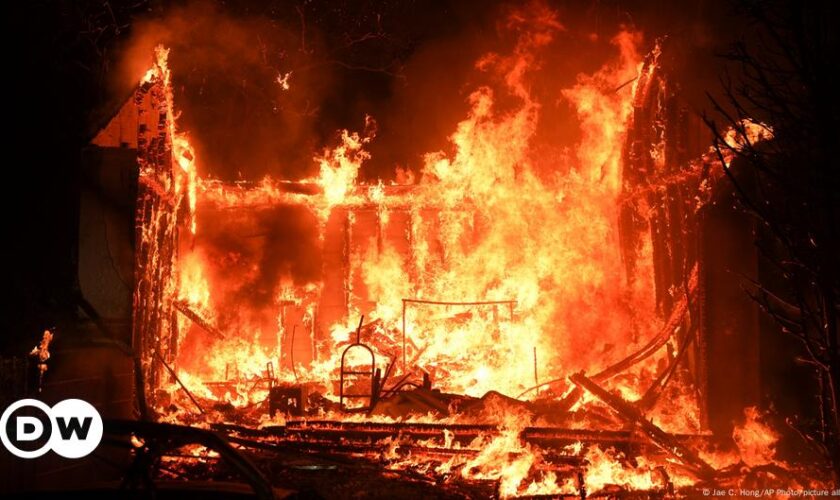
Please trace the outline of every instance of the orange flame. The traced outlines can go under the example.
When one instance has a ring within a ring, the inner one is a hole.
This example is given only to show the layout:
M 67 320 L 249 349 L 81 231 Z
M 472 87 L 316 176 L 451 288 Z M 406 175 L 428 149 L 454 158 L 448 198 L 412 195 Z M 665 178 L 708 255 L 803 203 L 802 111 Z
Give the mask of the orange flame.
M 323 153 L 315 158 L 320 168 L 320 175 L 316 182 L 324 189 L 324 196 L 328 209 L 344 201 L 348 193 L 353 189 L 362 163 L 371 156 L 362 148 L 375 137 L 375 122 L 368 116 L 365 121 L 365 135 L 361 137 L 358 133 L 345 130 L 341 131 L 341 144 L 334 148 L 325 149 Z
M 755 406 L 744 409 L 745 420 L 743 424 L 735 427 L 732 436 L 740 452 L 740 459 L 749 466 L 756 466 L 774 463 L 775 449 L 779 436 L 773 429 L 764 422 L 764 417 Z
M 620 148 L 631 106 L 631 90 L 615 91 L 638 72 L 640 35 L 624 31 L 613 39 L 618 58 L 592 75 L 579 75 L 575 86 L 558 92 L 576 108 L 583 133 L 577 156 L 535 154 L 532 145 L 542 110 L 529 91 L 529 78 L 540 65 L 539 56 L 562 27 L 553 11 L 540 7 L 512 15 L 508 24 L 519 31 L 519 40 L 510 55 L 491 54 L 482 58 L 476 66 L 499 80 L 502 90 L 480 87 L 469 96 L 471 110 L 451 134 L 452 153 L 435 152 L 425 155 L 422 180 L 408 191 L 389 194 L 382 182 L 362 190 L 355 188 L 362 163 L 370 157 L 365 148 L 375 135 L 373 119 L 367 118 L 364 134 L 342 131 L 340 144 L 317 155 L 319 195 L 305 195 L 281 191 L 279 182 L 268 178 L 253 189 L 233 188 L 208 180 L 195 183 L 194 153 L 184 135 L 177 132 L 172 114 L 173 151 L 185 176 L 193 231 L 195 196 L 223 207 L 277 203 L 308 206 L 319 220 L 322 241 L 325 223 L 334 207 L 348 208 L 351 233 L 355 226 L 354 207 L 375 205 L 377 221 L 383 232 L 389 230 L 395 209 L 408 212 L 408 251 L 384 237 L 379 244 L 358 244 L 349 249 L 351 310 L 346 322 L 332 325 L 325 345 L 319 348 L 328 355 L 302 370 L 304 379 L 327 382 L 336 368 L 341 347 L 359 314 L 384 321 L 384 334 L 392 345 L 400 345 L 403 298 L 450 302 L 510 301 L 511 307 L 496 305 L 466 307 L 417 305 L 406 310 L 406 336 L 409 342 L 408 362 L 429 372 L 443 389 L 478 396 L 492 389 L 514 395 L 534 384 L 533 371 L 555 378 L 574 370 L 598 367 L 632 347 L 628 325 L 634 317 L 650 312 L 642 328 L 656 327 L 649 291 L 625 289 L 615 221 L 620 187 Z M 234 324 L 234 332 L 249 332 L 244 343 L 281 337 L 288 332 L 271 332 L 265 324 Z M 199 264 L 185 255 L 181 294 L 194 295 Z M 237 349 L 220 341 L 212 350 L 219 361 L 202 365 L 229 366 Z M 158 50 L 158 66 L 169 89 L 165 49 Z M 496 103 L 499 92 L 519 103 L 503 112 Z M 279 347 L 275 342 L 264 354 L 271 358 Z M 599 338 L 600 349 L 591 349 L 593 335 Z M 260 354 L 256 374 L 265 368 Z

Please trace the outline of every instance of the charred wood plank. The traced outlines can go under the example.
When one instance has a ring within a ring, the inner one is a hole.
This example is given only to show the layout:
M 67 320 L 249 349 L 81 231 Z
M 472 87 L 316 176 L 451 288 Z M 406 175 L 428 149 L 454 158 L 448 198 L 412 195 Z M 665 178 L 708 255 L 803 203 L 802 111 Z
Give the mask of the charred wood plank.
M 153 354 L 158 358 L 159 361 L 166 369 L 184 392 L 196 407 L 197 407 L 201 414 L 206 414 L 206 412 L 186 386 L 180 379 L 177 375 L 173 368 L 166 362 L 156 349 Z
M 653 354 L 666 344 L 676 330 L 682 323 L 691 303 L 696 297 L 698 278 L 698 269 L 696 264 L 690 274 L 687 293 L 678 300 L 672 310 L 667 321 L 663 327 L 646 345 L 623 359 L 592 376 L 592 380 L 600 383 L 624 371 Z M 568 410 L 578 401 L 582 394 L 579 387 L 575 387 L 561 402 L 561 409 Z M 536 389 L 565 380 L 564 378 L 558 378 L 530 388 L 519 394 L 517 399 Z
M 638 426 L 642 431 L 656 446 L 672 455 L 689 468 L 701 479 L 710 479 L 717 472 L 697 455 L 672 436 L 645 418 L 643 414 L 632 404 L 604 389 L 581 373 L 570 376 L 572 382 L 588 391 L 606 404 L 622 418 Z
M 226 335 L 218 328 L 196 311 L 191 308 L 185 301 L 175 301 L 174 304 L 175 309 L 198 326 L 207 332 L 221 339 L 226 339 Z

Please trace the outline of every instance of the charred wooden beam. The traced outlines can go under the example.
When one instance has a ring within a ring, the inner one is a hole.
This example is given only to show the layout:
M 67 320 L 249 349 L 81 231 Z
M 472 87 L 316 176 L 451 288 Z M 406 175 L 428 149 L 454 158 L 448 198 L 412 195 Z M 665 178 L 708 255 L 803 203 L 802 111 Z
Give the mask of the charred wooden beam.
M 366 442 L 341 442 L 306 440 L 282 441 L 270 441 L 232 436 L 227 439 L 232 443 L 238 444 L 248 447 L 269 451 L 298 452 L 316 453 L 331 455 L 346 455 L 357 456 L 362 453 L 377 457 L 383 453 L 384 449 L 381 444 Z M 424 456 L 428 458 L 435 457 L 446 460 L 454 456 L 474 457 L 479 454 L 480 450 L 465 448 L 447 448 L 409 444 L 401 444 L 394 448 L 394 453 L 400 456 Z
M 670 361 L 669 365 L 657 377 L 639 401 L 639 406 L 644 409 L 649 409 L 653 407 L 658 399 L 661 393 L 687 355 L 689 347 L 691 346 L 696 335 L 695 331 L 690 331 L 683 337 L 676 355 Z
M 289 421 L 283 426 L 271 426 L 255 429 L 227 424 L 214 424 L 211 428 L 225 432 L 230 432 L 253 438 L 272 438 L 291 439 L 297 442 L 308 440 L 323 442 L 361 442 L 368 443 L 376 440 L 400 436 L 411 439 L 424 440 L 443 437 L 445 431 L 452 432 L 455 441 L 466 445 L 479 435 L 492 436 L 499 432 L 497 426 L 489 424 L 394 423 L 326 421 Z M 539 446 L 558 449 L 573 443 L 600 444 L 628 450 L 648 442 L 626 431 L 574 429 L 547 427 L 526 427 L 520 433 L 520 439 Z M 686 438 L 682 436 L 674 439 Z
M 207 332 L 221 339 L 226 339 L 226 335 L 218 328 L 196 311 L 191 308 L 190 305 L 183 301 L 175 301 L 174 304 L 175 309 L 198 326 Z
M 597 382 L 602 382 L 628 369 L 637 363 L 647 358 L 656 352 L 667 343 L 677 328 L 682 324 L 691 303 L 696 297 L 698 278 L 698 269 L 695 264 L 690 274 L 687 293 L 677 301 L 672 309 L 668 319 L 662 329 L 645 345 L 625 358 L 597 373 L 591 379 Z M 560 407 L 565 411 L 572 407 L 580 398 L 582 394 L 579 387 L 575 387 L 561 402 Z M 565 378 L 557 378 L 529 388 L 518 395 L 517 399 L 536 389 L 557 383 L 565 380 Z
M 140 372 L 136 376 L 139 386 L 137 392 L 139 410 L 145 414 L 146 403 L 145 398 L 154 394 L 154 389 L 160 387 L 164 374 L 163 362 L 172 363 L 176 359 L 178 346 L 177 314 L 173 306 L 172 288 L 177 272 L 176 267 L 178 252 L 179 226 L 179 212 L 183 207 L 182 198 L 177 196 L 170 122 L 172 115 L 167 86 L 160 67 L 155 65 L 154 77 L 136 90 L 134 100 L 138 112 L 137 145 L 137 159 L 139 170 L 137 203 L 135 213 L 135 281 L 132 312 L 133 347 L 138 354 Z
M 184 392 L 193 403 L 197 407 L 201 414 L 206 414 L 206 412 L 186 386 L 180 379 L 177 375 L 173 368 L 166 362 L 157 350 L 155 350 L 154 354 Z
M 697 455 L 672 436 L 645 418 L 643 414 L 632 404 L 604 389 L 581 373 L 570 376 L 572 382 L 588 391 L 609 406 L 620 417 L 638 426 L 647 437 L 657 446 L 675 457 L 688 467 L 701 479 L 710 479 L 717 472 Z

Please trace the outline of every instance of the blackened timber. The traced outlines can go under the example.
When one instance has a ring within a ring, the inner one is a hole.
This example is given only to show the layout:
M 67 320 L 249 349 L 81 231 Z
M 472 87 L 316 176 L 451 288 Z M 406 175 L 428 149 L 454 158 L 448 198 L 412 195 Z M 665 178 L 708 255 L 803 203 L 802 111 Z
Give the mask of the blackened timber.
M 209 333 L 221 339 L 226 339 L 226 335 L 221 330 L 216 327 L 208 320 L 195 311 L 184 301 L 175 301 L 174 304 L 175 309 L 194 323 Z
M 135 436 L 145 441 L 161 444 L 166 448 L 171 449 L 190 444 L 196 444 L 201 445 L 215 452 L 233 469 L 244 477 L 253 489 L 254 494 L 258 499 L 267 500 L 278 498 L 274 493 L 282 494 L 282 490 L 278 490 L 272 487 L 271 483 L 261 470 L 246 456 L 233 447 L 227 439 L 218 433 L 193 427 L 173 424 L 127 420 L 107 419 L 103 422 L 104 434 L 111 436 L 120 437 Z M 160 453 L 164 451 L 155 446 L 153 453 Z
M 666 210 L 667 194 L 659 191 L 649 192 L 648 201 L 651 208 L 650 223 L 650 236 L 653 260 L 655 291 L 657 310 L 664 315 L 669 314 L 673 309 L 672 298 L 669 293 L 669 288 L 674 281 L 671 271 L 671 252 L 667 234 L 669 223 L 668 214 Z
M 352 460 L 348 463 L 355 463 L 361 455 L 367 455 L 377 463 L 384 450 L 383 446 L 378 443 L 361 443 L 310 441 L 265 441 L 234 436 L 226 436 L 228 442 L 249 448 L 280 453 L 306 453 L 310 455 L 335 462 L 337 457 L 346 457 Z M 395 447 L 392 452 L 396 456 L 402 459 L 410 457 L 437 460 L 442 462 L 450 460 L 454 457 L 473 458 L 481 453 L 481 449 L 467 448 L 450 448 L 402 443 Z M 577 455 L 566 455 L 549 452 L 543 452 L 545 463 L 541 465 L 541 470 L 567 471 L 571 468 L 578 470 L 584 466 L 584 457 Z
M 498 426 L 489 424 L 404 423 L 354 422 L 330 421 L 288 421 L 285 426 L 270 426 L 257 430 L 248 430 L 236 426 L 214 425 L 213 428 L 227 432 L 235 432 L 254 437 L 261 435 L 302 439 L 327 440 L 358 440 L 383 439 L 387 437 L 404 436 L 416 439 L 438 438 L 443 436 L 444 431 L 452 432 L 456 441 L 468 443 L 480 435 L 493 435 L 498 433 Z M 578 442 L 607 444 L 612 446 L 625 448 L 643 443 L 629 431 L 574 429 L 547 427 L 526 427 L 520 433 L 520 438 L 527 442 L 544 446 L 563 446 Z
M 694 327 L 690 326 L 691 330 L 681 339 L 677 353 L 667 366 L 651 385 L 639 401 L 639 406 L 644 409 L 648 409 L 653 407 L 662 391 L 688 353 L 688 349 L 692 344 L 696 334 L 693 331 Z
M 201 414 L 206 414 L 206 412 L 186 386 L 180 379 L 177 375 L 175 371 L 169 366 L 157 350 L 155 350 L 154 354 L 158 359 L 159 361 L 166 369 L 189 398 L 193 403 L 197 407 Z
M 248 447 L 269 451 L 299 452 L 304 451 L 325 454 L 329 456 L 338 455 L 347 455 L 358 456 L 359 454 L 380 455 L 385 450 L 381 444 L 373 443 L 328 442 L 318 441 L 264 441 L 233 436 L 227 436 L 228 441 Z M 394 453 L 400 456 L 415 456 L 422 455 L 428 457 L 439 457 L 445 460 L 453 456 L 460 456 L 473 457 L 479 455 L 479 450 L 466 448 L 448 448 L 407 444 L 401 444 L 394 449 Z
M 679 299 L 675 304 L 665 325 L 645 346 L 619 361 L 594 375 L 592 379 L 597 382 L 602 382 L 624 371 L 658 351 L 673 335 L 677 327 L 682 324 L 691 302 L 696 298 L 698 278 L 698 268 L 696 264 L 689 275 L 687 294 Z M 576 387 L 561 401 L 561 407 L 565 412 L 578 401 L 581 395 L 580 389 Z M 538 388 L 554 384 L 565 380 L 565 378 L 557 378 L 529 388 L 518 395 L 517 399 Z
M 132 326 L 133 338 L 132 344 L 140 357 L 139 363 L 142 373 L 137 378 L 143 380 L 144 386 L 138 388 L 138 399 L 143 399 L 161 385 L 164 368 L 160 360 L 173 363 L 177 352 L 177 331 L 176 316 L 170 297 L 169 286 L 174 278 L 177 255 L 178 228 L 177 203 L 173 201 L 174 188 L 161 190 L 162 186 L 174 186 L 175 182 L 168 123 L 168 103 L 163 81 L 158 75 L 152 83 L 141 86 L 134 95 L 138 111 L 138 148 L 137 159 L 140 170 L 138 182 L 138 200 L 135 215 L 135 269 L 136 281 L 133 296 Z M 146 405 L 144 401 L 137 404 L 141 409 Z M 153 178 L 156 182 L 144 182 Z
M 570 380 L 577 385 L 582 387 L 605 403 L 622 418 L 637 425 L 656 446 L 669 453 L 693 470 L 700 479 L 710 479 L 715 475 L 716 471 L 693 452 L 672 436 L 648 420 L 644 416 L 635 406 L 601 387 L 581 373 L 570 376 Z

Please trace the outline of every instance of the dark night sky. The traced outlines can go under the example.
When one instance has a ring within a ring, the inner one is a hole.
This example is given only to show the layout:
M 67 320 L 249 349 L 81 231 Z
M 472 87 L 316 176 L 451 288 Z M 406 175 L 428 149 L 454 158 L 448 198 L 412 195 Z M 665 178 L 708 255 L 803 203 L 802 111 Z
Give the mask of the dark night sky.
M 185 18 L 188 25 L 200 19 L 209 24 L 210 33 L 195 33 L 188 44 L 174 36 L 167 41 L 183 54 L 190 47 L 207 61 L 172 55 L 177 77 L 190 86 L 178 89 L 184 102 L 197 103 L 184 116 L 185 123 L 209 120 L 240 129 L 243 137 L 269 138 L 276 130 L 255 125 L 265 121 L 299 131 L 274 140 L 275 147 L 255 152 L 259 161 L 243 162 L 234 169 L 252 178 L 268 168 L 289 168 L 288 176 L 305 173 L 300 157 L 277 167 L 270 163 L 285 151 L 324 147 L 337 127 L 359 128 L 365 111 L 380 119 L 380 140 L 374 148 L 374 171 L 387 170 L 395 164 L 413 162 L 416 151 L 433 149 L 445 139 L 452 116 L 418 116 L 423 106 L 456 107 L 463 105 L 463 62 L 472 61 L 492 36 L 501 1 L 273 1 L 219 1 L 201 9 L 203 16 Z M 126 90 L 121 57 L 147 35 L 195 6 L 182 1 L 43 1 L 13 2 L 5 16 L 7 40 L 4 75 L 11 88 L 6 95 L 6 123 L 12 134 L 7 140 L 4 204 L 2 302 L 0 350 L 14 351 L 38 337 L 41 329 L 68 320 L 74 311 L 75 263 L 80 150 L 104 109 Z M 687 81 L 696 82 L 695 101 L 702 102 L 702 88 L 714 83 L 713 53 L 745 31 L 724 0 L 683 2 L 604 1 L 552 1 L 569 32 L 611 34 L 621 24 L 634 25 L 651 39 L 667 32 L 689 41 L 688 58 L 704 62 L 690 65 Z M 300 115 L 300 123 L 272 115 L 265 105 L 278 99 L 253 82 L 261 70 L 266 75 L 284 66 L 297 69 L 291 84 L 310 87 L 310 93 L 280 103 Z M 252 38 L 242 46 L 204 53 L 202 43 L 213 44 L 237 30 Z M 249 69 L 248 82 L 240 82 L 213 65 L 227 57 Z M 200 96 L 228 95 L 238 85 L 242 95 L 202 107 Z M 249 108 L 244 115 L 257 128 L 239 127 L 227 110 Z M 300 52 L 300 11 L 307 22 L 307 53 Z M 286 55 L 260 58 L 260 42 L 275 54 L 288 41 Z M 370 31 L 382 34 L 368 43 L 347 43 Z M 435 130 L 415 145 L 412 130 Z M 218 84 L 198 85 L 218 75 Z M 235 154 L 224 162 L 237 164 Z

